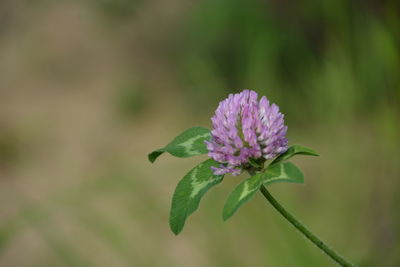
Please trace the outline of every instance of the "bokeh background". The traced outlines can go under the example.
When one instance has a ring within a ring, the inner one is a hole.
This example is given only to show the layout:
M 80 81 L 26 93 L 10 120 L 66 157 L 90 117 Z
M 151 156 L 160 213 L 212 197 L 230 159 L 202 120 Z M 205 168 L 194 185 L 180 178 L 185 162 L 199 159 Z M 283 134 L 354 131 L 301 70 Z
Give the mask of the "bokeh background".
M 181 235 L 175 237 L 168 228 L 170 201 L 175 185 L 204 156 L 181 160 L 164 154 L 153 166 L 147 160 L 147 153 L 164 145 L 180 132 L 194 125 L 211 127 L 210 118 L 218 104 L 227 94 L 247 88 L 254 89 L 279 105 L 286 116 L 291 144 L 302 144 L 315 149 L 321 156 L 317 158 L 299 157 L 294 160 L 307 176 L 305 185 L 279 184 L 271 186 L 272 193 L 298 218 L 340 253 L 360 266 L 400 266 L 400 160 L 400 6 L 398 1 L 378 0 L 356 1 L 332 0 L 318 1 L 266 0 L 192 0 L 84 0 L 56 1 L 0 0 L 0 266 L 183 266 L 187 267 L 222 266 L 335 266 L 328 258 L 302 237 L 258 195 L 227 222 L 222 222 L 221 213 L 226 196 L 245 176 L 227 178 L 205 196 L 198 211 L 190 217 Z

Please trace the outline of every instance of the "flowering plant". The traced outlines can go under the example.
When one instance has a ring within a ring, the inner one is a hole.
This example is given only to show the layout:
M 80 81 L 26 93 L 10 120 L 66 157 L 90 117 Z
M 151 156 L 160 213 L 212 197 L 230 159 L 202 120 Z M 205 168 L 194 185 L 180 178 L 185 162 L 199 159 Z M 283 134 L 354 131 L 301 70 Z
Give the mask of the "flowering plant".
M 209 159 L 199 164 L 186 174 L 178 184 L 173 195 L 169 223 L 173 233 L 178 234 L 182 231 L 187 217 L 197 210 L 200 201 L 204 194 L 212 187 L 220 183 L 226 174 L 236 176 L 247 170 L 251 177 L 241 182 L 228 197 L 223 210 L 223 219 L 227 220 L 237 211 L 239 207 L 251 199 L 259 189 L 275 209 L 279 212 L 303 234 L 335 261 L 343 266 L 353 266 L 326 245 L 283 208 L 269 192 L 266 187 L 274 183 L 280 182 L 303 183 L 303 173 L 292 163 L 286 161 L 296 155 L 302 155 L 319 156 L 316 152 L 311 149 L 298 145 L 288 146 L 288 141 L 286 137 L 287 127 L 284 123 L 284 116 L 277 105 L 271 104 L 264 95 L 259 101 L 256 91 L 245 90 L 237 94 L 230 94 L 225 100 L 221 101 L 212 118 L 213 129 L 211 131 L 202 127 L 193 127 L 185 131 L 163 148 L 154 151 L 147 156 L 152 164 L 164 151 L 174 156 L 184 158 L 208 153 Z

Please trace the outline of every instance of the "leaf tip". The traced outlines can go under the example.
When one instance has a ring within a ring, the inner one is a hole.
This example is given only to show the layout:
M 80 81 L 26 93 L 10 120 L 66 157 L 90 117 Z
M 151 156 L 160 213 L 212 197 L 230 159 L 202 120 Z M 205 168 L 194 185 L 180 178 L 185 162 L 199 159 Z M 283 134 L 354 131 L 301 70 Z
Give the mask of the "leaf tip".
M 162 154 L 164 153 L 164 149 L 160 149 L 156 150 L 148 154 L 148 160 L 152 163 L 154 163 L 157 158 Z
M 228 220 L 231 216 L 231 215 L 224 214 L 223 213 L 222 218 L 224 222 Z
M 181 230 L 173 229 L 171 229 L 171 230 L 175 236 L 178 236 L 180 234 Z
M 235 212 L 235 210 L 228 209 L 226 204 L 225 206 L 222 213 L 222 217 L 223 221 L 227 221 Z
M 307 155 L 312 156 L 320 156 L 318 153 L 312 150 L 310 151 L 308 151 Z
M 150 163 L 154 163 L 155 159 L 156 158 L 153 158 L 151 154 L 151 153 L 147 155 L 149 156 L 147 156 Z
M 183 227 L 183 225 L 178 225 L 176 224 L 172 221 L 169 222 L 170 228 L 173 234 L 177 236 L 182 231 Z

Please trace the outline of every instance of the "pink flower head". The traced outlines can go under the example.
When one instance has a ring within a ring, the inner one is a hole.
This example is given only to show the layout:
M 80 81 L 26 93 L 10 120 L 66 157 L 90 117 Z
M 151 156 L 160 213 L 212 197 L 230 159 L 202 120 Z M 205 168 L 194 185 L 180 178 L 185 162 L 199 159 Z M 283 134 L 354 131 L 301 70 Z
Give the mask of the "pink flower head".
M 222 164 L 217 168 L 213 166 L 214 174 L 219 175 L 230 173 L 235 176 L 241 173 L 245 165 L 249 163 L 250 158 L 256 159 L 263 158 L 267 160 L 273 158 L 286 151 L 288 142 L 286 137 L 287 126 L 284 125 L 284 116 L 279 110 L 278 106 L 270 103 L 264 95 L 259 101 L 257 93 L 251 90 L 245 90 L 240 93 L 234 94 L 230 94 L 227 99 L 221 101 L 212 119 L 213 128 L 210 141 L 205 141 L 209 152 L 208 155 L 216 161 Z

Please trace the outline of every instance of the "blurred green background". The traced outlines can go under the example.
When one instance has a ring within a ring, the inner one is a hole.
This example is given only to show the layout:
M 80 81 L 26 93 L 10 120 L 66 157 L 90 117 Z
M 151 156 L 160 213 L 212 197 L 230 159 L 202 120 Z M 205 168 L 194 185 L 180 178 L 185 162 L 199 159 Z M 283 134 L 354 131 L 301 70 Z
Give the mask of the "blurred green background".
M 176 184 L 187 171 L 204 157 L 181 160 L 165 155 L 154 165 L 147 162 L 147 153 L 164 145 L 180 132 L 194 125 L 211 127 L 210 118 L 219 102 L 229 94 L 247 88 L 254 89 L 279 105 L 286 118 L 290 143 L 307 145 L 322 154 L 317 158 L 295 158 L 295 163 L 305 172 L 305 185 L 278 184 L 271 186 L 271 191 L 284 206 L 342 255 L 361 266 L 400 266 L 400 160 L 400 6 L 398 1 L 291 0 L 224 0 L 218 1 L 146 0 L 87 0 L 55 1 L 1 0 L 0 9 L 0 266 L 183 266 L 187 267 L 222 266 L 335 266 L 330 260 L 292 228 L 259 194 L 226 223 L 222 222 L 221 211 L 227 195 L 245 176 L 229 177 L 205 196 L 197 213 L 190 217 L 181 235 L 175 236 L 169 231 L 168 218 L 171 197 Z

